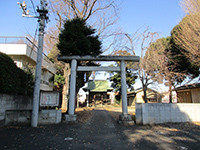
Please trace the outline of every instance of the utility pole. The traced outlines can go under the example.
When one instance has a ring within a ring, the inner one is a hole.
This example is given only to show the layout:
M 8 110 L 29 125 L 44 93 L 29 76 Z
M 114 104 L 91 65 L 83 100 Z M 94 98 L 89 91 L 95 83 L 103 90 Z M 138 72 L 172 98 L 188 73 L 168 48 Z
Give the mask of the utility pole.
M 33 102 L 32 115 L 31 126 L 33 127 L 37 127 L 38 125 L 38 117 L 39 107 L 40 89 L 41 71 L 42 64 L 42 60 L 43 44 L 44 31 L 45 25 L 45 21 L 49 20 L 48 19 L 47 15 L 48 11 L 47 8 L 47 4 L 46 0 L 40 0 L 40 5 L 37 9 L 37 11 L 39 14 L 39 16 L 30 16 L 28 12 L 30 12 L 27 10 L 26 12 L 26 6 L 25 2 L 21 3 L 17 3 L 20 4 L 20 8 L 22 8 L 23 12 L 22 16 L 38 18 L 39 26 L 39 35 L 38 42 L 37 59 L 35 75 L 35 82 L 34 89 Z

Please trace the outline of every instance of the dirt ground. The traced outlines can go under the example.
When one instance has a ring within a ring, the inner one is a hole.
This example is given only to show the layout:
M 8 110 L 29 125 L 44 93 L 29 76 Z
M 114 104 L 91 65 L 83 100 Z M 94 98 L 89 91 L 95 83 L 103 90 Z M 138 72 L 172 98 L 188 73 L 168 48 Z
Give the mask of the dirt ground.
M 86 123 L 89 119 L 90 121 L 90 119 L 92 115 L 92 110 L 96 109 L 94 108 L 96 107 L 84 107 L 80 108 L 76 108 L 75 113 L 77 114 L 77 118 L 79 122 L 84 123 Z M 115 120 L 117 121 L 119 119 L 119 115 L 123 114 L 122 113 L 122 109 L 121 106 L 117 106 L 108 105 L 104 106 L 99 107 L 102 108 L 100 107 L 104 108 L 107 112 L 108 110 L 108 112 L 114 119 Z M 133 116 L 135 116 L 135 107 L 128 107 L 128 113 Z M 184 123 L 187 124 L 200 126 L 200 122 L 195 122 L 191 123 Z
M 134 125 L 133 127 L 129 127 L 125 129 L 124 130 L 124 134 L 128 137 L 130 142 L 133 143 L 139 143 L 138 145 L 134 145 L 139 149 L 152 149 L 156 148 L 160 149 L 164 149 L 169 150 L 167 149 L 189 150 L 200 150 L 200 122 L 195 122 L 191 123 L 187 122 L 188 123 L 169 123 L 154 125 L 148 125 L 142 126 Z M 97 108 L 77 108 L 76 111 L 78 118 L 79 121 L 85 123 L 89 120 L 91 119 L 93 113 L 92 112 Z M 111 117 L 112 117 L 115 122 L 119 119 L 119 115 L 123 114 L 122 113 L 122 110 L 120 106 L 116 107 L 112 106 L 104 106 L 106 107 L 102 107 L 102 109 L 106 110 Z M 134 116 L 135 114 L 135 109 L 134 107 L 130 107 L 129 106 L 128 111 L 129 114 Z M 156 146 L 152 147 L 147 148 L 149 143 L 152 146 L 153 142 Z M 87 120 L 84 119 L 87 118 Z
M 84 107 L 82 108 L 76 108 L 75 113 L 77 114 L 77 118 L 79 122 L 84 123 L 88 121 L 91 118 L 92 112 L 93 109 L 94 111 L 95 107 Z M 115 120 L 117 121 L 119 119 L 119 115 L 123 114 L 122 113 L 122 109 L 121 106 L 116 106 L 108 105 L 104 105 L 106 106 L 101 106 L 98 108 L 103 108 L 107 111 L 109 112 L 109 113 L 114 119 Z M 128 113 L 133 116 L 135 115 L 135 107 L 128 107 Z
M 75 113 L 77 114 L 77 118 L 79 122 L 84 123 L 86 123 L 89 119 L 90 121 L 90 119 L 92 115 L 92 110 L 95 108 L 89 107 L 85 107 L 83 108 L 76 108 Z
M 107 106 L 108 107 L 86 108 L 80 108 L 76 109 L 76 113 L 79 121 L 79 123 L 75 124 L 68 124 L 62 123 L 54 125 L 38 126 L 40 127 L 35 128 L 28 126 L 18 126 L 0 127 L 0 149 L 16 150 L 22 150 L 27 149 L 34 150 L 38 149 L 51 150 L 63 150 L 67 149 L 80 150 L 103 150 L 126 150 L 124 149 L 131 150 L 200 150 L 200 123 L 181 123 L 173 124 L 169 123 L 157 125 L 140 125 L 126 126 L 118 124 L 116 121 L 121 113 L 121 108 L 117 107 Z M 129 114 L 134 115 L 134 108 L 128 108 Z

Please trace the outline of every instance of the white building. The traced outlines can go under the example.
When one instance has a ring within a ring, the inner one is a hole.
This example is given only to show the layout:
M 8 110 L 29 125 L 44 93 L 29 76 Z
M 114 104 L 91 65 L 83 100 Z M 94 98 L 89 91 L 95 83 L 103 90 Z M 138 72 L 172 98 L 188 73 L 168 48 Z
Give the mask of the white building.
M 32 43 L 27 37 L 0 37 L 0 52 L 4 53 L 10 56 L 14 61 L 19 68 L 24 69 L 26 69 L 28 65 L 29 66 L 35 67 L 36 66 L 37 56 L 37 46 Z M 53 63 L 43 54 L 42 65 L 41 78 L 41 82 L 40 89 L 46 91 L 52 91 L 53 89 L 53 81 L 51 80 L 54 75 L 55 75 L 56 71 L 56 69 Z

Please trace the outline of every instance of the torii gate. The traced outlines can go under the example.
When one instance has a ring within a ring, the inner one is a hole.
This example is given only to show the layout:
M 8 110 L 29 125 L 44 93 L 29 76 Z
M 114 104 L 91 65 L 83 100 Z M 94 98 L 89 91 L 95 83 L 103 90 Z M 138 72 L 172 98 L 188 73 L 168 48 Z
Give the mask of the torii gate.
M 126 70 L 125 61 L 139 62 L 139 56 L 92 56 L 88 55 L 86 56 L 59 56 L 56 58 L 60 61 L 64 61 L 67 62 L 71 61 L 71 72 L 70 85 L 69 104 L 68 113 L 69 114 L 65 115 L 65 121 L 68 122 L 76 122 L 77 120 L 77 118 L 74 111 L 75 111 L 75 104 L 76 78 L 77 71 L 120 71 L 121 73 L 121 81 L 122 101 L 122 115 L 119 116 L 119 123 L 126 124 L 132 124 L 134 123 L 131 117 L 128 113 L 127 104 L 127 96 L 126 77 Z M 120 61 L 120 67 L 111 67 L 83 66 L 77 66 L 77 61 Z

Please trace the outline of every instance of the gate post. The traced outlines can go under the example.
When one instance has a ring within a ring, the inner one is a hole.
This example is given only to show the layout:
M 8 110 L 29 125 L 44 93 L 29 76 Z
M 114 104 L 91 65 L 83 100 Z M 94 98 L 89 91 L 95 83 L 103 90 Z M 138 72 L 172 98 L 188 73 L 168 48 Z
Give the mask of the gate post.
M 126 79 L 126 70 L 125 61 L 123 60 L 121 60 L 121 65 L 120 63 L 121 69 L 121 85 L 122 99 L 122 113 L 123 115 L 127 115 L 128 114 L 127 105 L 127 94 Z
M 71 67 L 71 71 L 70 84 L 70 88 L 69 103 L 69 115 L 74 115 L 75 103 L 75 99 L 76 95 L 75 97 L 76 91 L 76 74 L 77 62 L 76 60 L 72 60 Z
M 125 60 L 121 60 L 120 67 L 121 65 L 121 84 L 122 100 L 122 115 L 119 116 L 119 121 L 117 121 L 121 124 L 128 125 L 133 125 L 134 123 L 133 119 L 132 121 L 131 115 L 128 114 L 127 101 L 127 92 L 126 77 L 126 69 Z
M 69 114 L 65 115 L 65 122 L 68 123 L 75 123 L 77 121 L 77 117 L 75 113 L 74 115 L 75 110 L 75 106 L 76 90 L 76 82 L 77 66 L 77 60 L 73 59 L 71 62 L 71 70 L 70 85 L 70 89 L 69 102 L 68 113 Z

